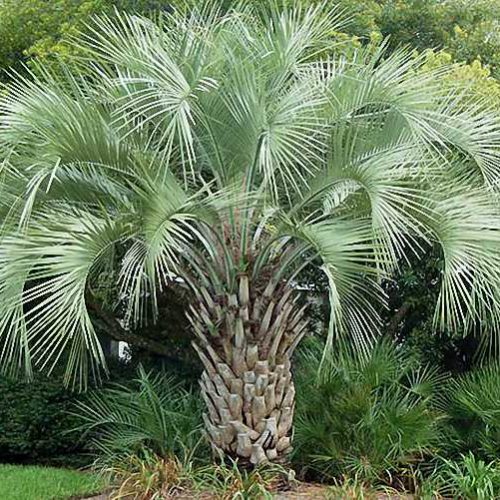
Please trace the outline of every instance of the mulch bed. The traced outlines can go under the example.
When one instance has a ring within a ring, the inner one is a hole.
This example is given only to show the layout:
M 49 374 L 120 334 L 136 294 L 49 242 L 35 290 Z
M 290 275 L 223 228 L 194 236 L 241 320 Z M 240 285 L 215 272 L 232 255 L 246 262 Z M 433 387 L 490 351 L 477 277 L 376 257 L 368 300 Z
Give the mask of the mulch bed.
M 297 487 L 292 490 L 276 493 L 275 500 L 314 500 L 329 499 L 333 500 L 334 498 L 329 488 L 322 485 L 304 483 L 300 483 Z M 172 500 L 220 500 L 220 497 L 211 493 L 185 492 L 171 496 Z M 390 495 L 382 493 L 376 496 L 377 500 L 412 500 L 414 496 L 408 495 Z M 92 497 L 84 500 L 108 500 L 112 497 L 109 493 Z

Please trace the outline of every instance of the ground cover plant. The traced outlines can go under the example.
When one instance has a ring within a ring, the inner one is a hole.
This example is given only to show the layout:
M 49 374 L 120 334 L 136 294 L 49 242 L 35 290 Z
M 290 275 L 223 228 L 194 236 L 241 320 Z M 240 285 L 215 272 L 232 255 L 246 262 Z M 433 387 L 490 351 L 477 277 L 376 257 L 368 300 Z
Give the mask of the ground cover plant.
M 448 68 L 425 69 L 425 59 L 402 51 L 359 50 L 352 60 L 327 55 L 331 32 L 343 25 L 340 13 L 320 7 L 260 10 L 250 4 L 224 14 L 210 6 L 166 15 L 160 23 L 136 16 L 102 17 L 77 43 L 93 60 L 83 70 L 60 71 L 13 82 L 0 103 L 4 229 L 0 241 L 0 337 L 5 346 L 0 359 L 3 368 L 31 372 L 33 364 L 50 370 L 62 357 L 66 362 L 66 381 L 84 388 L 88 372 L 96 373 L 105 360 L 89 313 L 119 305 L 125 308 L 125 325 L 155 320 L 157 302 L 166 287 L 182 286 L 190 291 L 190 319 L 197 351 L 204 367 L 200 391 L 206 404 L 205 425 L 213 452 L 255 464 L 282 459 L 290 452 L 295 393 L 290 359 L 306 331 L 307 320 L 295 279 L 306 266 L 319 266 L 328 278 L 331 310 L 326 356 L 331 354 L 334 338 L 350 342 L 363 353 L 379 327 L 378 308 L 385 301 L 379 280 L 395 271 L 401 259 L 432 240 L 441 250 L 443 265 L 435 325 L 454 327 L 468 321 L 498 321 L 500 310 L 491 300 L 498 295 L 500 281 L 499 222 L 496 200 L 500 134 L 498 117 L 480 102 L 467 108 L 455 106 L 464 89 L 440 84 Z
M 500 467 L 498 460 L 490 461 L 485 461 L 471 453 L 461 455 L 455 459 L 439 459 L 434 473 L 424 480 L 420 488 L 420 493 L 423 498 L 454 498 L 478 500 L 483 500 L 499 498 L 500 492 Z
M 366 358 L 342 345 L 333 357 L 320 368 L 323 347 L 310 339 L 303 348 L 295 368 L 298 394 L 292 463 L 274 467 L 267 464 L 250 471 L 237 462 L 213 460 L 200 435 L 202 419 L 197 393 L 185 390 L 172 376 L 148 373 L 141 369 L 135 382 L 126 387 L 119 386 L 90 395 L 77 405 L 76 415 L 83 424 L 77 430 L 90 438 L 96 469 L 113 491 L 112 498 L 129 495 L 139 498 L 162 498 L 203 495 L 216 498 L 271 498 L 278 493 L 291 495 L 308 494 L 328 498 L 378 498 L 382 495 L 414 494 L 416 498 L 494 498 L 499 486 L 499 465 L 496 459 L 484 459 L 477 431 L 485 426 L 475 427 L 456 419 L 454 402 L 461 387 L 470 377 L 451 379 L 436 368 L 420 364 L 411 349 L 385 340 L 375 345 Z M 490 403 L 481 396 L 481 390 L 478 386 L 471 394 L 477 397 L 473 410 L 479 414 L 491 412 Z M 485 392 L 500 381 L 488 370 L 488 383 L 481 383 Z M 471 430 L 468 442 L 458 439 L 465 428 Z M 464 455 L 458 452 L 466 447 L 475 451 Z M 304 480 L 322 484 L 307 485 Z
M 110 484 L 113 498 L 132 497 L 153 499 L 179 495 L 214 495 L 220 499 L 273 497 L 271 492 L 287 484 L 288 469 L 268 466 L 251 471 L 240 470 L 238 462 L 222 462 L 212 463 L 209 450 L 202 435 L 202 416 L 199 392 L 185 389 L 181 381 L 161 372 L 147 372 L 139 366 L 137 378 L 126 386 L 116 384 L 107 389 L 90 393 L 74 404 L 71 413 L 78 425 L 71 434 L 86 437 L 90 440 L 88 449 L 94 458 L 93 469 Z
M 4 500 L 53 500 L 77 497 L 85 497 L 100 493 L 105 488 L 105 484 L 96 476 L 91 474 L 67 469 L 33 466 L 24 466 L 0 464 L 0 497 Z

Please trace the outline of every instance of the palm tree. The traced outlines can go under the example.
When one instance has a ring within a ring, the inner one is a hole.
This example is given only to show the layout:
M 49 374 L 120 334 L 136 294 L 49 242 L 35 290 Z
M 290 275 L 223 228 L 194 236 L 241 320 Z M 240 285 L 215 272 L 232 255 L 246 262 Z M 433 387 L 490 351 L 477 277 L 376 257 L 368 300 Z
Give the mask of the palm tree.
M 206 405 L 205 424 L 214 451 L 257 464 L 267 460 L 282 460 L 290 450 L 295 391 L 291 371 L 291 356 L 307 329 L 307 320 L 297 287 L 303 269 L 318 265 L 330 284 L 331 314 L 327 350 L 332 348 L 334 338 L 350 339 L 361 352 L 377 332 L 379 304 L 384 303 L 380 280 L 396 271 L 401 260 L 427 243 L 440 244 L 443 256 L 442 287 L 435 318 L 437 325 L 454 327 L 461 322 L 487 320 L 495 327 L 500 316 L 496 301 L 500 285 L 499 220 L 496 202 L 500 137 L 498 118 L 478 103 L 463 107 L 463 90 L 447 87 L 441 81 L 447 69 L 425 70 L 422 59 L 401 51 L 387 55 L 383 47 L 359 50 L 352 59 L 332 56 L 331 33 L 340 28 L 340 15 L 322 8 L 273 10 L 266 15 L 247 5 L 221 15 L 213 7 L 169 14 L 157 22 L 134 16 L 101 17 L 77 43 L 89 54 L 72 68 L 27 79 L 17 78 L 1 101 L 2 199 L 4 211 L 0 248 L 1 365 L 8 368 L 50 368 L 62 357 L 67 361 L 67 381 L 84 385 L 87 374 L 105 364 L 89 311 L 111 300 L 126 307 L 125 322 L 131 325 L 155 319 L 157 301 L 167 287 L 179 282 L 191 290 L 190 319 L 195 337 L 194 346 L 205 368 L 200 384 Z

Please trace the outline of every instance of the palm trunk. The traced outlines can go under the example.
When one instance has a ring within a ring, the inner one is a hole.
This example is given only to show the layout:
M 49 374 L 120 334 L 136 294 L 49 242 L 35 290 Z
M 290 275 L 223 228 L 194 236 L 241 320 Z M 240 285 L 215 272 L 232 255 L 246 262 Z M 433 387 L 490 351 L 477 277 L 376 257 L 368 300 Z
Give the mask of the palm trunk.
M 239 293 L 216 300 L 203 290 L 198 305 L 192 308 L 191 320 L 198 340 L 193 344 L 205 368 L 200 382 L 202 395 L 207 408 L 204 418 L 207 434 L 213 449 L 219 456 L 227 456 L 257 465 L 267 461 L 284 461 L 291 450 L 291 433 L 295 401 L 295 391 L 292 379 L 290 359 L 293 351 L 306 330 L 306 323 L 303 319 L 304 307 L 298 308 L 293 297 L 293 290 L 282 285 L 269 283 L 263 292 L 250 294 L 248 275 L 239 277 Z
M 248 461 L 256 465 L 268 460 L 282 460 L 291 450 L 290 433 L 293 419 L 295 391 L 290 370 L 290 361 L 270 367 L 268 360 L 252 360 L 254 348 L 250 346 L 247 350 L 245 371 L 237 374 L 227 363 L 222 361 L 215 363 L 204 371 L 201 381 L 202 394 L 208 410 L 204 415 L 206 429 L 213 448 L 219 455 L 226 455 Z

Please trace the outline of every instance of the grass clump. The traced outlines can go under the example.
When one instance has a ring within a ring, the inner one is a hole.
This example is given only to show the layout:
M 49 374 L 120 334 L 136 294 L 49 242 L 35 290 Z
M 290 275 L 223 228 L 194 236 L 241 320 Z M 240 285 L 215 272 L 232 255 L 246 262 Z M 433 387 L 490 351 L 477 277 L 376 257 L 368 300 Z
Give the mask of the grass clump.
M 498 460 L 492 461 L 485 461 L 470 452 L 461 455 L 455 460 L 437 457 L 435 469 L 431 475 L 423 479 L 418 488 L 418 498 L 441 499 L 452 498 L 474 500 L 487 500 L 500 498 L 500 464 Z
M 111 495 L 112 500 L 131 498 L 139 500 L 162 500 L 168 498 L 197 498 L 223 500 L 272 500 L 277 492 L 292 485 L 285 469 L 277 465 L 268 464 L 250 470 L 243 467 L 236 461 L 230 461 L 226 463 L 212 463 L 204 465 L 196 464 L 191 461 L 182 461 L 174 456 L 162 457 L 143 449 L 140 455 L 132 455 L 108 469 L 116 486 Z
M 123 457 L 121 461 L 106 469 L 113 481 L 117 486 L 111 495 L 112 499 L 128 498 L 154 500 L 160 500 L 185 493 L 191 488 L 192 479 L 191 466 L 190 462 L 184 463 L 174 456 L 162 457 L 147 450 L 142 450 L 140 454 Z
M 291 484 L 286 469 L 276 464 L 265 464 L 250 470 L 239 466 L 238 461 L 228 461 L 227 463 L 213 464 L 196 469 L 192 479 L 194 491 L 209 493 L 219 500 L 250 500 L 254 499 L 265 500 L 272 500 L 280 489 L 288 488 Z

